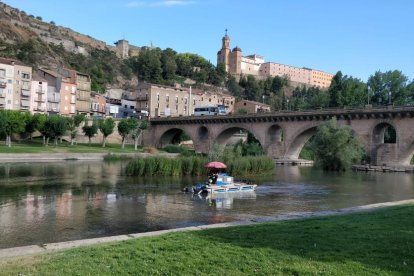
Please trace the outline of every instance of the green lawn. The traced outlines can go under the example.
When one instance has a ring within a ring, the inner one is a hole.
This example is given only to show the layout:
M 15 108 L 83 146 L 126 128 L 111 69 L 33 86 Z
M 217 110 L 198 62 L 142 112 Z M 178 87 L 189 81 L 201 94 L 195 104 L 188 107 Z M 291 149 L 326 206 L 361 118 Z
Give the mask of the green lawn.
M 104 245 L 74 249 L 51 254 L 4 260 L 0 260 L 0 270 L 2 275 L 207 275 L 312 275 L 316 274 L 329 275 L 414 275 L 414 205 L 407 205 L 365 213 L 339 216 L 287 221 L 248 226 L 190 232 L 173 233 L 157 237 L 139 239 Z
M 28 141 L 22 142 L 16 142 L 12 143 L 12 147 L 6 147 L 4 142 L 0 142 L 0 154 L 3 153 L 110 153 L 114 153 L 135 152 L 133 145 L 125 145 L 124 149 L 121 148 L 121 144 L 106 144 L 106 148 L 103 148 L 101 143 L 82 144 L 78 144 L 73 146 L 70 145 L 70 142 L 65 141 L 61 143 L 60 142 L 56 148 L 51 142 L 47 147 L 43 145 L 41 140 L 33 140 L 32 142 Z M 137 152 L 143 152 L 142 147 L 139 147 Z

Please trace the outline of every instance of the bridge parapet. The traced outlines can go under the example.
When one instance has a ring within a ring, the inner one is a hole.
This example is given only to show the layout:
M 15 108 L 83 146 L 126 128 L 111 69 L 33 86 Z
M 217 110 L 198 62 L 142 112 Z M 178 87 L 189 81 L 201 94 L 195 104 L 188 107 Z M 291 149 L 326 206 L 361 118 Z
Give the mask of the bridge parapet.
M 247 114 L 240 115 L 236 114 L 232 115 L 202 116 L 191 116 L 173 117 L 151 118 L 151 125 L 166 125 L 189 124 L 206 124 L 229 123 L 241 123 L 264 122 L 302 121 L 322 120 L 324 121 L 335 117 L 339 120 L 370 119 L 378 119 L 400 117 L 414 117 L 414 106 L 390 106 L 392 107 L 370 108 L 340 109 L 324 109 L 304 111 L 284 111 L 267 113 Z

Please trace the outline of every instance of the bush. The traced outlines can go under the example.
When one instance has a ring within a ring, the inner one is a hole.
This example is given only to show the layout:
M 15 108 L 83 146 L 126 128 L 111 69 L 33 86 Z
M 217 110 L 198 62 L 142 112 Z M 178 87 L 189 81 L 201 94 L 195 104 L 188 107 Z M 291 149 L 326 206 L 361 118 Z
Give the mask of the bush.
M 163 150 L 169 153 L 180 153 L 184 150 L 183 149 L 181 146 L 177 145 L 168 145 L 164 147 Z

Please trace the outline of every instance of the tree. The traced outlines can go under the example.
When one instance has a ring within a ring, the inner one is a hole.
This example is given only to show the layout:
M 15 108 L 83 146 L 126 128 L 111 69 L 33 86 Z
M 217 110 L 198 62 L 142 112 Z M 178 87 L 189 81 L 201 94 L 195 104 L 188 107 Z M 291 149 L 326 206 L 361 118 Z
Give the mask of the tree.
M 233 76 L 230 76 L 226 84 L 227 88 L 232 95 L 239 99 L 241 98 L 243 90 L 242 88 L 236 80 L 237 79 Z
M 92 123 L 92 125 L 89 125 L 88 122 L 85 122 L 85 124 L 82 129 L 84 134 L 88 137 L 89 141 L 89 146 L 91 143 L 91 138 L 95 136 L 97 134 L 98 130 L 98 125 L 96 121 L 94 120 Z
M 58 144 L 58 138 L 64 135 L 67 130 L 68 126 L 68 123 L 66 118 L 58 115 L 52 115 L 47 118 L 47 119 L 44 126 L 46 134 L 47 140 L 46 145 L 48 145 L 48 142 L 50 138 L 54 139 L 54 144 L 56 148 Z
M 347 75 L 343 76 L 340 70 L 334 77 L 328 90 L 328 92 L 330 97 L 329 102 L 329 107 L 359 106 L 363 106 L 368 103 L 367 88 L 366 84 L 361 81 L 361 80 L 347 76 Z
M 117 127 L 118 129 L 118 133 L 121 135 L 122 139 L 122 149 L 124 149 L 125 141 L 126 137 L 130 134 L 132 130 L 136 129 L 138 127 L 138 123 L 136 119 L 132 118 L 127 118 L 129 119 L 124 118 L 119 122 Z
M 38 114 L 38 118 L 37 129 L 42 135 L 43 139 L 43 145 L 46 145 L 46 138 L 47 132 L 45 126 L 46 120 L 47 122 L 48 116 L 45 114 Z
M 384 73 L 378 71 L 372 76 L 368 80 L 368 84 L 373 94 L 372 97 L 372 102 L 375 104 L 381 105 L 389 103 L 394 103 L 398 105 L 403 105 L 407 104 L 412 103 L 412 98 L 409 97 L 409 91 L 407 85 L 408 77 L 404 75 L 401 71 L 395 70 L 393 71 L 388 71 Z
M 132 137 L 134 140 L 134 147 L 135 151 L 137 151 L 138 141 L 141 135 L 142 131 L 148 128 L 149 126 L 149 122 L 144 120 L 139 122 L 137 127 L 136 128 L 132 130 Z
M 166 48 L 168 49 L 163 50 L 161 56 L 162 75 L 164 80 L 170 80 L 174 78 L 177 69 L 177 65 L 175 60 L 176 56 L 177 53 L 172 49 L 170 48 Z
M 18 134 L 24 132 L 25 128 L 25 121 L 26 117 L 25 113 L 22 113 L 18 111 L 10 110 L 1 110 L 0 113 L 0 130 L 2 130 L 6 136 L 6 146 L 11 147 L 11 136 L 14 134 Z
M 310 146 L 314 149 L 315 155 L 315 162 L 317 166 L 321 166 L 325 170 L 330 170 L 339 171 L 348 169 L 353 163 L 360 162 L 363 156 L 364 152 L 358 140 L 354 137 L 350 128 L 348 127 L 338 127 L 337 124 L 336 119 L 333 119 L 319 127 Z
M 32 140 L 32 136 L 34 132 L 38 129 L 39 119 L 40 114 L 36 114 L 32 115 L 31 113 L 26 113 L 26 117 L 25 132 L 29 134 L 30 140 Z
M 161 50 L 158 48 L 154 49 L 145 49 L 141 51 L 137 60 L 138 75 L 141 80 L 150 82 L 155 83 L 160 83 L 162 79 L 161 57 Z
M 80 125 L 85 119 L 85 115 L 83 114 L 78 114 L 74 116 L 67 118 L 68 128 L 68 129 L 70 133 L 71 142 L 71 146 L 73 146 L 75 141 L 78 130 L 77 130 Z
M 113 119 L 111 118 L 107 118 L 99 121 L 99 129 L 103 135 L 103 138 L 102 147 L 105 147 L 106 145 L 106 140 L 109 135 L 113 133 L 115 125 L 115 123 Z

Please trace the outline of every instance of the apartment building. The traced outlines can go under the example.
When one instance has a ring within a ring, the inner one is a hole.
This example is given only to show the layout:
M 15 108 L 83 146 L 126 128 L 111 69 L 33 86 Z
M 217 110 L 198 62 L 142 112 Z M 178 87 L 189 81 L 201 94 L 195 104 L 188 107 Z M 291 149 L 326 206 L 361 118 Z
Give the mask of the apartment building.
M 71 83 L 76 83 L 76 113 L 82 113 L 88 115 L 91 113 L 90 107 L 91 99 L 91 79 L 89 75 L 69 69 L 64 68 L 60 68 L 56 71 L 63 76 L 69 79 Z
M 2 58 L 0 58 L 0 109 L 12 109 L 12 105 L 14 92 L 14 64 L 10 60 Z
M 23 64 L 19 61 L 11 59 L 0 58 L 0 108 L 7 109 L 26 111 L 30 111 L 31 90 L 32 68 Z
M 91 104 L 90 109 L 93 116 L 100 117 L 104 116 L 106 113 L 106 99 L 103 95 L 96 92 L 91 92 Z
M 37 69 L 37 74 L 48 83 L 47 104 L 47 112 L 50 114 L 60 114 L 66 116 L 71 116 L 76 114 L 76 84 L 72 78 L 64 76 L 58 73 L 44 68 Z
M 196 89 L 166 86 L 147 83 L 139 83 L 136 99 L 136 109 L 138 113 L 144 113 L 148 112 L 149 116 L 153 117 L 164 116 L 189 116 L 193 114 L 195 107 L 199 107 L 213 105 L 225 105 L 227 108 L 227 112 L 232 112 L 235 100 L 233 96 L 222 93 L 216 93 L 212 91 L 204 91 Z
M 46 80 L 38 76 L 34 75 L 31 84 L 31 92 L 30 111 L 34 114 L 39 113 L 43 113 L 43 114 L 47 113 L 47 109 L 48 89 L 48 84 Z

